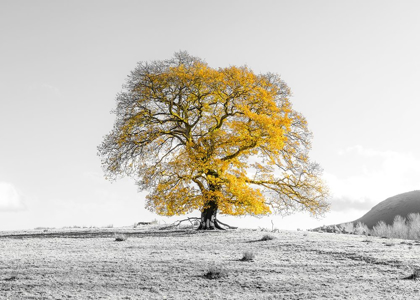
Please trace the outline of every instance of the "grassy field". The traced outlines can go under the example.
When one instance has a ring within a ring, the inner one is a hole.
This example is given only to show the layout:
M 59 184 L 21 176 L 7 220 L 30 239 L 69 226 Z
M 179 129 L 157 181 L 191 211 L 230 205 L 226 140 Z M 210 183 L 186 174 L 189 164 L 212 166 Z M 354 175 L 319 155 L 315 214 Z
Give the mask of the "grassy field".
M 247 230 L 201 232 L 185 230 L 168 231 L 144 229 L 111 229 L 11 232 L 0 232 L 0 299 L 420 299 L 420 281 L 404 279 L 420 267 L 420 242 L 384 239 L 371 237 L 296 231 L 284 231 L 275 233 Z M 115 241 L 115 234 L 124 234 L 128 239 L 120 242 Z M 210 270 L 214 276 L 220 272 L 221 278 L 211 279 L 205 276 Z M 246 252 L 254 260 L 241 260 Z M 275 238 L 262 241 L 263 236 L 268 234 Z

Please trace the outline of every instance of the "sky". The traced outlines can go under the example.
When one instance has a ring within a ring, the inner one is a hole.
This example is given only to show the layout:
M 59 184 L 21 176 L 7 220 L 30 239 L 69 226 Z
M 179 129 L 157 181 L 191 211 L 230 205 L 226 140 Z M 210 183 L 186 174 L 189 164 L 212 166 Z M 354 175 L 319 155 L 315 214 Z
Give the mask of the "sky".
M 112 128 L 115 118 L 110 112 L 116 105 L 115 99 L 130 72 L 138 62 L 169 59 L 175 52 L 183 50 L 203 59 L 213 68 L 246 65 L 256 73 L 277 72 L 291 89 L 293 107 L 307 118 L 309 128 L 314 135 L 310 157 L 323 167 L 325 180 L 331 191 L 331 210 L 322 218 L 311 218 L 307 212 L 284 217 L 273 215 L 264 218 L 220 216 L 221 221 L 241 227 L 290 229 L 304 229 L 356 220 L 380 202 L 396 194 L 420 189 L 420 122 L 420 34 L 420 1 L 355 0 L 351 1 L 330 0 L 190 1 L 120 1 L 0 0 L 0 230 L 19 230 L 40 227 L 87 226 L 128 226 L 141 221 L 157 220 L 162 223 L 169 223 L 184 217 L 162 217 L 144 209 L 146 192 L 139 192 L 132 178 L 125 178 L 112 183 L 104 179 L 97 147 Z M 198 211 L 190 216 L 200 216 Z

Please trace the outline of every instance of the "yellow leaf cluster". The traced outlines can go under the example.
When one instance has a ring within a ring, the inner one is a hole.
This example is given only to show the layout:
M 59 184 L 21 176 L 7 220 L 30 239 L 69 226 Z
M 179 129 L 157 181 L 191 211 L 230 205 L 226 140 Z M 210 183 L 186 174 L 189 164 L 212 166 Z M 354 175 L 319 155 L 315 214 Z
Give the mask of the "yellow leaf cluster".
M 303 209 L 317 215 L 329 208 L 325 200 L 329 192 L 320 178 L 320 167 L 309 160 L 308 154 L 311 136 L 304 117 L 292 109 L 289 99 L 290 91 L 286 84 L 275 74 L 256 74 L 246 67 L 211 68 L 203 61 L 182 53 L 172 60 L 139 65 L 128 80 L 127 90 L 118 96 L 116 113 L 117 119 L 114 129 L 99 148 L 106 171 L 112 176 L 126 175 L 135 177 L 140 188 L 152 191 L 147 197 L 147 208 L 163 215 L 181 214 L 204 208 L 210 203 L 216 203 L 220 213 L 234 215 L 258 215 Z

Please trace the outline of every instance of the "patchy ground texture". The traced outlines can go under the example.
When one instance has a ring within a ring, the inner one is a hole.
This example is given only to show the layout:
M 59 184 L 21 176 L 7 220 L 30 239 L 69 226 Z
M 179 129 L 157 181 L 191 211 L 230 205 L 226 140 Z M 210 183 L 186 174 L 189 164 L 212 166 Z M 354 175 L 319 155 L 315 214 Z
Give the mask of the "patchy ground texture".
M 0 232 L 0 299 L 420 299 L 420 281 L 405 278 L 420 268 L 420 242 L 384 239 L 372 237 L 298 231 L 286 231 L 275 233 L 247 230 L 201 232 L 186 230 L 167 231 L 148 229 L 123 229 L 64 231 Z M 204 276 L 210 269 L 221 269 L 225 275 L 217 279 L 209 279 Z M 241 261 L 245 251 L 255 253 L 253 261 Z M 128 240 L 115 242 L 115 233 L 124 233 Z M 260 241 L 265 234 L 273 236 L 273 240 Z

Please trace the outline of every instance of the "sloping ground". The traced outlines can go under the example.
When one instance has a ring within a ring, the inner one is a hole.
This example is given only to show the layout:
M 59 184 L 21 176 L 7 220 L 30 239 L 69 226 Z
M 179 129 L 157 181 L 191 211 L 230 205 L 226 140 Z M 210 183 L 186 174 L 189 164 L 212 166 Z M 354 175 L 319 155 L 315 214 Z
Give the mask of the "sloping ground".
M 367 225 L 370 229 L 374 226 L 380 221 L 383 221 L 387 224 L 392 224 L 394 220 L 395 216 L 399 215 L 405 218 L 411 213 L 420 213 L 420 191 L 417 190 L 397 195 L 387 199 L 374 206 L 370 211 L 360 218 L 354 221 L 353 223 L 361 222 Z
M 201 232 L 194 231 L 174 232 L 122 230 L 127 233 L 132 233 L 125 242 L 115 242 L 113 237 L 104 234 L 79 236 L 66 234 L 34 237 L 22 236 L 0 234 L 0 299 L 243 299 L 420 299 L 420 282 L 401 279 L 411 274 L 415 268 L 419 268 L 420 243 L 358 236 L 308 232 L 288 232 L 270 233 L 275 239 L 261 242 L 264 232 L 248 230 Z M 226 271 L 227 277 L 210 280 L 203 276 L 211 266 L 221 267 Z M 245 250 L 255 253 L 254 261 L 240 261 Z

